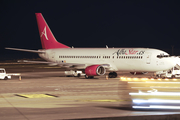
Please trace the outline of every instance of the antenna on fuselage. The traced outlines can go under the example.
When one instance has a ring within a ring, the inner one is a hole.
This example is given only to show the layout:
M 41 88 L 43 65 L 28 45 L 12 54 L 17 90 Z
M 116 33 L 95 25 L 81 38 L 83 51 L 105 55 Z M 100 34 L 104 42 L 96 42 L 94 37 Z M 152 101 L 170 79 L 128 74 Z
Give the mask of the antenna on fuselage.
M 108 48 L 107 44 L 106 47 L 107 48 Z

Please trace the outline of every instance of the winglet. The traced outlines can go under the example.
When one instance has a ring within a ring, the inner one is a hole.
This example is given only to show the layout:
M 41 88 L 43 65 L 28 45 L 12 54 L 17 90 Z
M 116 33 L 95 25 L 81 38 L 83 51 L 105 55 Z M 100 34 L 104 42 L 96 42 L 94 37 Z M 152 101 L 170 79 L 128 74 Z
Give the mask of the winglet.
M 42 47 L 43 49 L 47 49 L 62 48 L 69 48 L 69 47 L 63 44 L 58 42 L 54 36 L 45 20 L 41 13 L 35 13 L 37 21 L 39 31 Z

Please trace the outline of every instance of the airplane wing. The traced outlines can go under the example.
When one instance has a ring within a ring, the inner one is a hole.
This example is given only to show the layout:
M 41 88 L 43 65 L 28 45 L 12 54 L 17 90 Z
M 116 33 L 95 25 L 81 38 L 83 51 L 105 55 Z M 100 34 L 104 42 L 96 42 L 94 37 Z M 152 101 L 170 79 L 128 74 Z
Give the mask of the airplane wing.
M 17 62 L 23 62 L 34 63 L 38 63 L 47 64 L 51 66 L 56 66 L 56 65 L 64 67 L 76 68 L 77 67 L 86 67 L 94 64 L 85 64 L 71 63 L 62 63 L 64 62 L 60 63 L 56 62 L 40 61 L 31 61 L 25 60 L 21 60 Z M 10 48 L 6 47 L 5 49 L 13 50 L 22 51 L 28 52 L 39 53 L 45 53 L 45 51 L 35 50 L 24 49 L 14 48 Z M 110 67 L 110 64 L 99 64 L 102 66 L 107 69 L 111 68 Z
M 57 65 L 63 67 L 68 67 L 72 68 L 81 67 L 85 67 L 90 65 L 83 64 L 73 63 L 59 63 L 55 62 L 41 61 L 36 61 L 22 60 L 17 61 L 20 62 L 33 63 L 38 63 L 47 64 L 51 66 L 56 66 Z M 111 66 L 108 64 L 101 64 L 101 66 L 105 67 L 107 69 Z
M 34 61 L 24 60 L 20 60 L 17 62 L 21 62 L 32 63 L 38 63 L 47 64 L 51 66 L 55 66 L 56 65 L 66 67 L 84 67 L 85 65 L 85 64 L 71 63 L 59 63 L 55 62 L 41 61 Z
M 44 51 L 34 50 L 23 49 L 15 48 L 7 48 L 9 47 L 5 48 L 6 49 L 12 50 L 23 51 L 27 52 L 40 53 L 46 53 Z

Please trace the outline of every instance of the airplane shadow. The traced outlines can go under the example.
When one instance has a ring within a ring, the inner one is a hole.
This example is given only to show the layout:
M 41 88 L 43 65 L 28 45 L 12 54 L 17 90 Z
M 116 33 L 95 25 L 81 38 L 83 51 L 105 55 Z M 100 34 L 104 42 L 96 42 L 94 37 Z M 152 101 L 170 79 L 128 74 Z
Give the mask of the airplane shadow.
M 79 77 L 79 79 L 92 80 L 99 80 L 97 79 L 101 80 L 98 78 L 88 78 L 88 79 L 84 77 Z
M 170 109 L 135 109 L 131 107 L 127 107 L 115 106 L 95 106 L 98 107 L 110 109 L 122 110 L 131 111 L 148 111 L 146 112 L 150 111 L 148 112 L 153 111 L 158 111 L 156 112 L 160 111 L 159 112 L 165 111 L 163 112 L 180 112 L 180 110 Z

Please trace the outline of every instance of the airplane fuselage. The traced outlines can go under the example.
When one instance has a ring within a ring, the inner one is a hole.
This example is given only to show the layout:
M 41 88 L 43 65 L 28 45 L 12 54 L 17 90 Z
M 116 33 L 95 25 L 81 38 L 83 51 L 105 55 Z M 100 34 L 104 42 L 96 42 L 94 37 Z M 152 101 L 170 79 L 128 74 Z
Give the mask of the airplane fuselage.
M 154 72 L 162 70 L 167 70 L 173 68 L 171 67 L 176 65 L 166 52 L 157 49 L 141 48 L 62 48 L 60 49 L 52 49 L 42 50 L 46 52 L 44 53 L 40 53 L 39 56 L 44 59 L 48 61 L 60 63 L 74 63 L 85 64 L 84 69 L 88 66 L 98 64 L 96 65 L 109 64 L 110 66 L 111 67 L 107 70 L 109 71 L 122 71 L 139 72 L 137 71 L 146 72 Z M 158 57 L 161 56 L 163 57 Z

